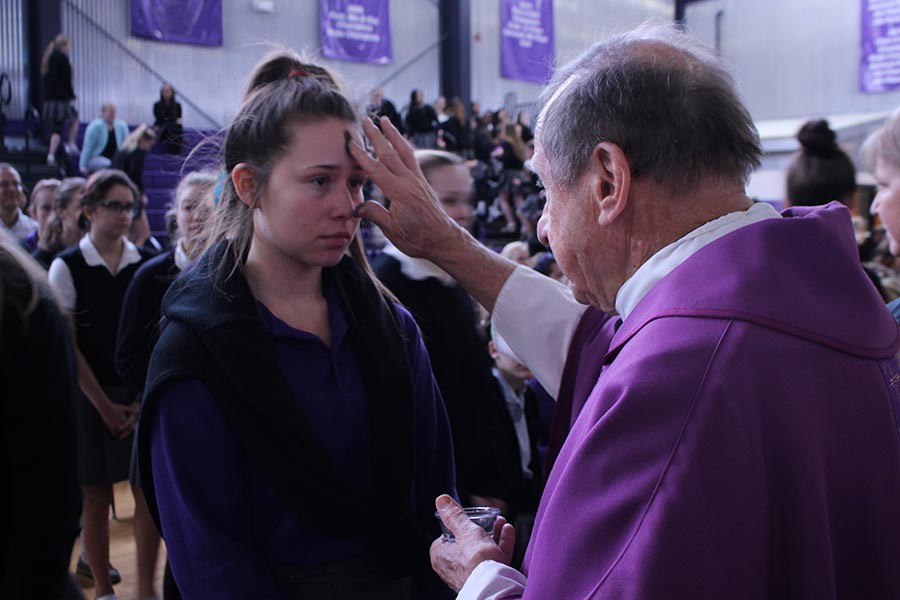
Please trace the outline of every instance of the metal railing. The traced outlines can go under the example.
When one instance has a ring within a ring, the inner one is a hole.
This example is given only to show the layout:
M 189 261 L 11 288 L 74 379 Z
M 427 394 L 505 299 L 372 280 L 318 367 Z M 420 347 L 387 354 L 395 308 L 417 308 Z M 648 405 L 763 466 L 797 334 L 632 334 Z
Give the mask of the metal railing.
M 129 48 L 121 41 L 71 0 L 64 0 L 64 4 L 106 39 L 117 47 L 120 51 L 133 60 L 143 69 L 159 80 L 160 84 L 170 81 Z M 218 121 L 201 108 L 194 100 L 184 94 L 183 90 L 177 89 L 179 101 L 188 105 L 215 128 L 220 129 L 221 125 Z

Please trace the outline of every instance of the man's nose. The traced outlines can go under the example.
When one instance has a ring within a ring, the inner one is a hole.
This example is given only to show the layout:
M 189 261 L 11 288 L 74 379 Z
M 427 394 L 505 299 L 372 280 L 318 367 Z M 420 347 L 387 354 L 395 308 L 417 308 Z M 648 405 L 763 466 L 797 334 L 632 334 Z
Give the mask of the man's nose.
M 550 247 L 548 234 L 549 228 L 548 220 L 545 211 L 539 219 L 537 225 L 537 232 L 538 240 L 545 246 L 549 248 Z

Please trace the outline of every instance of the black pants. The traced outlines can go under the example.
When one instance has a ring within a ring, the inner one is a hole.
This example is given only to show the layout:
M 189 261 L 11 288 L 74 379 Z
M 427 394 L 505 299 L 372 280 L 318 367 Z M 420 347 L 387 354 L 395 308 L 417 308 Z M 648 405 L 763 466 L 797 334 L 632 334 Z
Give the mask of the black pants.
M 412 575 L 399 579 L 394 579 L 383 575 L 375 561 L 367 557 L 358 559 L 309 568 L 284 567 L 276 569 L 276 577 L 280 584 L 285 587 L 291 596 L 299 600 L 414 600 L 416 578 Z

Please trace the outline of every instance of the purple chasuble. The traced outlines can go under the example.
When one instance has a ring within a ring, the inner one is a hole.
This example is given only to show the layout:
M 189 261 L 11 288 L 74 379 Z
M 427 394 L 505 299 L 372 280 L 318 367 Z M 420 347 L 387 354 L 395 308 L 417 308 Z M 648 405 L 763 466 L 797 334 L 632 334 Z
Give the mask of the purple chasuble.
M 596 384 L 606 354 L 615 331 L 616 319 L 594 307 L 589 307 L 582 315 L 572 338 L 561 379 L 560 387 L 549 434 L 545 472 L 549 474 L 561 448 L 571 428 Z
M 895 417 L 898 328 L 860 265 L 848 211 L 834 202 L 824 208 L 788 210 L 782 219 L 770 219 L 738 229 L 703 248 L 666 276 L 645 296 L 613 337 L 603 371 L 564 444 L 545 488 L 526 559 L 526 599 L 788 598 L 900 598 L 900 442 Z

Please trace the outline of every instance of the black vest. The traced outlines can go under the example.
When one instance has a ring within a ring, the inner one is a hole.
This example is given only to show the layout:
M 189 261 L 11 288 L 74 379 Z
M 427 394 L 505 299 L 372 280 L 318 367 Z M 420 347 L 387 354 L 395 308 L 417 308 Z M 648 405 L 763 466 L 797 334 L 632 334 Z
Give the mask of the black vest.
M 385 300 L 367 275 L 347 256 L 332 270 L 351 320 L 350 335 L 356 345 L 370 406 L 377 497 L 365 498 L 342 486 L 333 476 L 315 434 L 288 387 L 278 365 L 274 342 L 261 326 L 249 286 L 240 270 L 225 278 L 233 259 L 221 244 L 211 249 L 173 283 L 163 301 L 163 330 L 152 355 L 138 431 L 139 468 L 147 504 L 159 528 L 159 515 L 155 496 L 149 431 L 145 425 L 156 410 L 157 391 L 167 382 L 186 378 L 203 380 L 234 429 L 241 444 L 271 482 L 282 501 L 307 524 L 337 536 L 370 539 L 386 574 L 405 575 L 427 565 L 430 536 L 411 509 L 410 494 L 416 466 L 413 433 L 415 425 L 411 375 L 397 315 L 391 303 Z
M 76 326 L 77 344 L 101 386 L 119 386 L 122 382 L 116 371 L 114 361 L 117 333 L 121 309 L 126 290 L 139 266 L 153 255 L 140 248 L 141 260 L 126 267 L 113 276 L 104 265 L 92 267 L 87 264 L 80 248 L 76 246 L 63 252 L 59 256 L 69 268 L 77 296 L 73 317 Z

